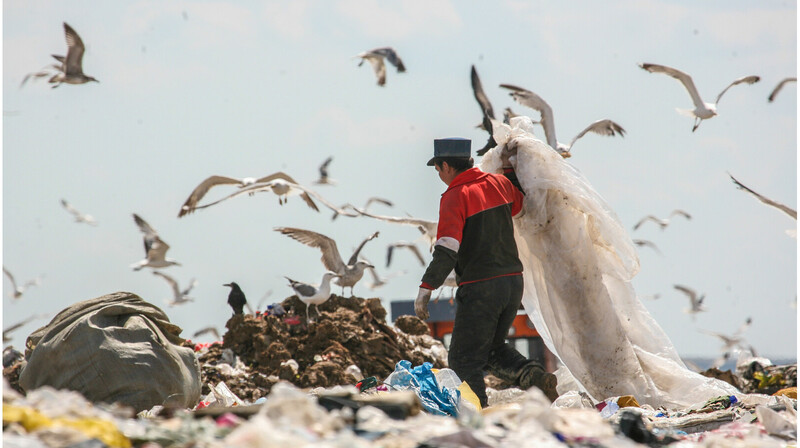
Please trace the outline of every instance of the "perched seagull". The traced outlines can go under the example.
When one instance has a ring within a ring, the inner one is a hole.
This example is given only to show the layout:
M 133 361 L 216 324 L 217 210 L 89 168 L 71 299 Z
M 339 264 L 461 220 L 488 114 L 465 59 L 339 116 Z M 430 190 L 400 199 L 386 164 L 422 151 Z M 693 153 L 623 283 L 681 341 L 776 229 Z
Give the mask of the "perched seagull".
M 359 214 L 381 220 L 398 224 L 409 225 L 415 226 L 422 233 L 423 237 L 429 245 L 432 252 L 436 238 L 438 226 L 438 221 L 431 221 L 410 217 L 405 218 L 377 215 L 371 214 L 361 209 L 356 209 Z
M 744 323 L 731 335 L 724 334 L 705 330 L 699 330 L 700 332 L 714 336 L 720 339 L 723 343 L 721 350 L 723 353 L 728 352 L 735 348 L 746 349 L 744 345 L 744 339 L 742 335 L 749 327 L 752 322 L 752 320 L 749 316 Z
M 313 183 L 318 184 L 325 184 L 332 185 L 337 182 L 329 178 L 328 167 L 332 161 L 332 157 L 328 157 L 319 167 L 320 178 Z
M 212 334 L 217 341 L 221 340 L 222 338 L 217 328 L 213 326 L 209 326 L 201 329 L 195 332 L 192 337 L 196 338 L 208 333 Z
M 14 299 L 20 299 L 29 286 L 38 286 L 41 278 L 37 278 L 27 281 L 23 284 L 21 286 L 17 284 L 12 274 L 3 265 L 3 272 L 10 281 L 12 285 L 13 291 L 11 295 Z
M 555 131 L 554 120 L 552 109 L 547 102 L 535 93 L 523 88 L 508 84 L 501 84 L 500 87 L 511 90 L 510 96 L 519 103 L 527 107 L 537 110 L 541 115 L 540 124 L 543 126 L 547 142 L 552 148 L 559 152 L 560 155 L 565 158 L 571 157 L 571 150 L 575 142 L 582 137 L 588 132 L 592 132 L 600 135 L 609 136 L 615 136 L 618 132 L 621 137 L 624 137 L 625 131 L 620 125 L 613 121 L 608 119 L 599 120 L 589 125 L 572 139 L 568 145 L 563 144 L 557 140 Z
M 759 194 L 742 184 L 729 173 L 728 173 L 730 177 L 734 183 L 737 187 L 750 193 L 756 197 L 759 201 L 763 203 L 774 207 L 782 211 L 796 220 L 797 218 L 797 211 L 787 206 L 772 200 Z
M 768 97 L 768 102 L 773 102 L 775 97 L 784 86 L 786 83 L 791 82 L 796 82 L 798 78 L 794 77 L 790 77 L 792 78 L 786 78 L 779 82 Z
M 282 205 L 285 201 L 285 196 L 289 193 L 290 187 L 281 180 L 291 184 L 297 184 L 290 176 L 282 172 L 278 172 L 259 178 L 246 177 L 240 179 L 216 175 L 212 175 L 199 184 L 192 192 L 182 206 L 179 212 L 178 217 L 191 213 L 196 209 L 204 208 L 234 196 L 230 195 L 215 202 L 201 206 L 196 205 L 206 194 L 211 188 L 217 185 L 233 184 L 239 186 L 239 192 L 246 188 L 266 184 L 274 192 L 279 196 L 279 203 Z M 311 209 L 318 211 L 317 207 L 311 199 L 306 193 L 301 193 L 301 196 Z
M 662 230 L 670 224 L 670 218 L 662 219 L 657 217 L 653 215 L 647 215 L 639 221 L 634 225 L 633 230 L 636 230 L 647 221 L 652 221 L 659 225 Z M 691 220 L 691 215 L 684 211 L 679 209 L 675 209 L 670 213 L 670 217 L 677 215 L 685 217 L 687 220 Z
M 223 285 L 231 288 L 229 293 L 227 302 L 231 307 L 235 315 L 238 314 L 243 314 L 243 309 L 247 302 L 245 295 L 237 283 L 231 282 Z
M 136 214 L 132 215 L 141 232 L 144 233 L 144 244 L 146 256 L 144 259 L 131 265 L 135 272 L 145 267 L 150 267 L 154 269 L 167 267 L 181 264 L 175 260 L 165 256 L 170 247 L 169 245 L 161 240 L 157 233 L 149 224 Z
M 399 241 L 389 245 L 387 249 L 387 262 L 386 266 L 389 267 L 392 259 L 394 248 L 405 248 L 410 250 L 417 258 L 423 267 L 427 265 L 421 253 L 416 244 L 409 242 L 403 241 Z
M 481 82 L 474 65 L 471 65 L 471 83 L 474 95 L 482 111 L 482 121 L 480 127 L 487 131 L 489 133 L 489 137 L 484 147 L 476 151 L 476 154 L 481 156 L 485 154 L 489 149 L 494 148 L 497 144 L 493 137 L 493 129 L 491 120 L 495 118 L 493 108 L 490 101 L 484 91 Z
M 61 63 L 59 70 L 48 82 L 54 84 L 53 89 L 64 83 L 71 84 L 83 84 L 90 81 L 99 82 L 98 80 L 90 76 L 84 75 L 82 67 L 82 59 L 85 51 L 85 47 L 81 39 L 75 30 L 64 21 L 63 25 L 68 48 L 66 57 L 58 55 L 51 55 Z
M 389 207 L 393 207 L 393 203 L 391 201 L 378 197 L 371 197 L 366 200 L 364 207 L 360 210 L 367 211 L 371 204 L 376 203 L 380 203 Z M 341 205 L 340 210 L 344 210 L 349 209 L 357 212 L 358 210 L 356 207 L 349 203 Z M 331 219 L 334 220 L 341 214 L 339 210 L 335 210 L 333 215 Z M 357 216 L 361 216 L 358 213 L 354 215 L 346 215 L 352 217 Z
M 86 223 L 93 226 L 98 225 L 95 219 L 92 215 L 86 214 L 82 214 L 64 199 L 61 199 L 61 203 L 64 208 L 75 217 L 75 221 L 79 223 Z
M 386 69 L 384 59 L 388 60 L 391 64 L 395 66 L 398 72 L 405 72 L 405 67 L 402 61 L 398 56 L 394 49 L 390 47 L 383 47 L 360 53 L 354 57 L 361 58 L 361 60 L 358 65 L 360 67 L 366 59 L 371 65 L 377 78 L 378 85 L 383 86 L 386 80 Z
M 309 309 L 312 304 L 316 306 L 317 315 L 320 316 L 318 306 L 328 300 L 331 296 L 330 283 L 332 279 L 342 277 L 334 272 L 329 271 L 324 273 L 319 286 L 304 283 L 293 280 L 288 277 L 284 277 L 289 281 L 289 286 L 293 289 L 299 300 L 306 304 L 306 308 L 307 322 L 309 319 Z
M 635 239 L 634 238 L 633 243 L 641 247 L 646 246 L 651 248 L 659 254 L 663 254 L 661 252 L 656 245 L 652 242 L 648 240 L 639 239 Z
M 152 273 L 157 276 L 161 277 L 167 281 L 173 292 L 173 299 L 166 302 L 170 307 L 190 302 L 194 300 L 192 297 L 189 297 L 189 293 L 198 283 L 196 279 L 192 279 L 189 284 L 190 285 L 181 291 L 176 280 L 170 276 L 158 271 L 153 271 Z
M 281 227 L 277 227 L 273 229 L 308 246 L 321 249 L 322 255 L 322 261 L 326 269 L 333 272 L 339 276 L 335 281 L 337 285 L 342 286 L 342 294 L 344 294 L 344 287 L 351 287 L 351 296 L 353 293 L 353 286 L 362 278 L 364 269 L 374 266 L 364 261 L 358 260 L 358 254 L 366 243 L 379 235 L 379 231 L 374 233 L 363 241 L 359 245 L 351 256 L 346 265 L 339 252 L 335 241 L 327 236 L 311 231 L 297 228 Z
M 687 309 L 683 309 L 685 313 L 690 314 L 694 317 L 694 313 L 705 311 L 707 310 L 701 305 L 706 295 L 704 294 L 698 297 L 698 294 L 692 289 L 682 285 L 675 284 L 674 288 L 682 292 L 688 296 L 690 300 L 691 307 Z
M 707 103 L 703 101 L 690 75 L 674 68 L 662 65 L 646 63 L 640 63 L 639 66 L 646 71 L 653 73 L 663 73 L 672 77 L 681 82 L 691 97 L 695 107 L 693 110 L 686 110 L 678 109 L 678 112 L 695 117 L 695 122 L 692 131 L 694 132 L 699 126 L 702 120 L 711 118 L 717 115 L 717 105 L 720 99 L 723 95 L 730 87 L 743 83 L 752 84 L 759 81 L 761 77 L 753 75 L 741 77 L 735 80 L 722 90 L 718 95 L 713 103 Z

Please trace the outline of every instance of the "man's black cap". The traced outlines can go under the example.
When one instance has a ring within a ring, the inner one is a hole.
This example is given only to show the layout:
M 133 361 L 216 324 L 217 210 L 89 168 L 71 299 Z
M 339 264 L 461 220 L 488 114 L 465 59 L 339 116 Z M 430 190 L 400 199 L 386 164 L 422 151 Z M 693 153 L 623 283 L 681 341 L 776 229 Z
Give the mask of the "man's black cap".
M 454 137 L 452 138 L 434 139 L 434 157 L 427 162 L 427 166 L 434 166 L 434 159 L 438 157 L 446 157 L 467 158 L 471 157 L 471 139 Z

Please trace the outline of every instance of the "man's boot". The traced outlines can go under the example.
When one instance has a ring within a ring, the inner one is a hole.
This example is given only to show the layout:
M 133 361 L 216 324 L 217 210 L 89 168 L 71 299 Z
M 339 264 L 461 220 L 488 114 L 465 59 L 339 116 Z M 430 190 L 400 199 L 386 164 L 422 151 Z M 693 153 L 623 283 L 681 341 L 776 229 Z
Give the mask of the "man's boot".
M 552 402 L 559 396 L 556 389 L 557 385 L 557 377 L 553 374 L 545 371 L 542 366 L 534 362 L 530 362 L 521 368 L 517 379 L 517 383 L 522 390 L 527 390 L 531 387 L 535 386 L 541 390 L 548 398 Z

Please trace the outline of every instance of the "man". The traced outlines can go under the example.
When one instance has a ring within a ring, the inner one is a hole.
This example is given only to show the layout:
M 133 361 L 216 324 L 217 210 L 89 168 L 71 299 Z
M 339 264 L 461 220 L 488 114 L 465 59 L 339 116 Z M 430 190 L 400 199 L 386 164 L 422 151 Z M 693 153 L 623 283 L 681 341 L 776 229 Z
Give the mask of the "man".
M 508 158 L 515 154 L 515 149 L 504 148 L 501 158 L 504 175 L 485 173 L 472 165 L 471 140 L 460 138 L 434 139 L 434 156 L 426 165 L 434 166 L 440 178 L 448 187 L 441 197 L 437 234 L 432 260 L 423 276 L 415 306 L 416 315 L 425 321 L 429 316 L 427 307 L 432 291 L 441 285 L 454 267 L 459 287 L 456 296 L 457 307 L 448 358 L 449 365 L 461 379 L 467 382 L 484 407 L 488 405 L 483 374 L 484 369 L 524 389 L 537 386 L 553 401 L 557 396 L 555 375 L 545 371 L 541 365 L 526 358 L 504 340 L 520 306 L 523 291 L 522 264 L 519 259 L 514 234 L 512 217 L 521 211 L 524 196 Z

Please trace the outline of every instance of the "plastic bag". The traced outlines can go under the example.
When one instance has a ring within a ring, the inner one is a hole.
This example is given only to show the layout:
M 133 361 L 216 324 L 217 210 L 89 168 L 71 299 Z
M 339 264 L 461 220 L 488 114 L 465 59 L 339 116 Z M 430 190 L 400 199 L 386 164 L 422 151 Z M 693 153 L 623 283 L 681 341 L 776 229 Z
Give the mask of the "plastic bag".
M 395 371 L 386 378 L 385 382 L 393 388 L 402 389 L 410 388 L 414 390 L 426 411 L 436 415 L 447 415 L 458 416 L 458 406 L 460 399 L 460 390 L 441 387 L 438 383 L 436 377 L 432 370 L 432 364 L 428 362 L 413 368 L 409 360 L 401 360 L 396 364 Z
M 548 349 L 556 355 L 580 388 L 597 401 L 613 396 L 632 395 L 642 402 L 654 406 L 681 407 L 716 396 L 736 394 L 738 390 L 727 383 L 700 375 L 686 368 L 669 339 L 636 296 L 630 282 L 639 271 L 639 261 L 632 240 L 612 209 L 581 174 L 552 148 L 534 137 L 529 117 L 516 117 L 511 120 L 511 127 L 499 123 L 493 130 L 498 145 L 485 154 L 480 167 L 483 171 L 497 172 L 500 167 L 499 155 L 511 140 L 516 145 L 517 153 L 512 163 L 525 195 L 523 211 L 515 220 L 516 239 L 523 268 L 524 288 L 523 305 Z M 559 376 L 559 384 L 568 383 Z

